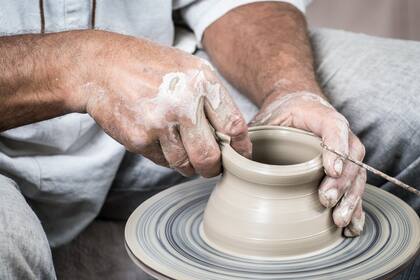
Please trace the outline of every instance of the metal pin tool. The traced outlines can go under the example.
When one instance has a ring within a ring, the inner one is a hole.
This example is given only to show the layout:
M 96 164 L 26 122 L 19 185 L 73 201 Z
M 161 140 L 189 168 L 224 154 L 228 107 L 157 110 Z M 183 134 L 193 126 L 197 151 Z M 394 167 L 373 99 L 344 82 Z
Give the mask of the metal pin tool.
M 321 142 L 321 147 L 326 150 L 335 154 L 343 159 L 351 162 L 371 172 L 376 175 L 377 175 L 398 186 L 408 191 L 417 195 L 418 196 L 420 196 L 420 191 L 414 187 L 411 186 L 405 183 L 374 168 L 360 161 L 354 159 L 331 148 L 326 145 L 325 143 Z

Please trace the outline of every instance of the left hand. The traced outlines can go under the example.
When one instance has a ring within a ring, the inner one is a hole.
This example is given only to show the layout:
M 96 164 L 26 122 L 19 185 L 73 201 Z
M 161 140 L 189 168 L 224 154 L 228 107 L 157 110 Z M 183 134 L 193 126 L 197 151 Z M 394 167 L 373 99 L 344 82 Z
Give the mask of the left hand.
M 321 137 L 323 142 L 330 147 L 357 160 L 363 160 L 365 153 L 365 148 L 359 139 L 353 134 L 345 117 L 335 110 L 332 105 L 319 95 L 305 91 L 282 94 L 272 94 L 266 98 L 259 112 L 249 125 L 279 125 L 293 127 L 311 132 Z M 323 150 L 323 164 L 326 175 L 319 188 L 319 194 L 320 202 L 326 207 L 331 208 L 335 206 L 333 213 L 333 218 L 336 225 L 345 228 L 344 232 L 345 236 L 351 237 L 359 235 L 363 229 L 365 217 L 362 207 L 362 196 L 365 188 L 366 178 L 366 171 L 354 164 L 346 162 L 331 152 Z

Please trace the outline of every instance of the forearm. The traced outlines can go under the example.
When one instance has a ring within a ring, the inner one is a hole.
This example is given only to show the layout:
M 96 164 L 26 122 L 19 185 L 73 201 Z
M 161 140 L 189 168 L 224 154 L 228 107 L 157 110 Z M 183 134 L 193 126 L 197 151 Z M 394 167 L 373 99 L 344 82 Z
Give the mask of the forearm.
M 74 78 L 70 75 L 66 75 L 64 69 L 73 69 L 77 60 L 77 46 L 67 47 L 65 38 L 70 33 L 56 33 L 48 35 L 41 35 L 35 34 L 14 36 L 0 37 L 0 131 L 62 115 L 70 112 L 74 109 L 69 102 L 71 93 L 66 85 L 71 83 Z
M 226 78 L 258 105 L 262 104 L 271 95 L 280 95 L 293 92 L 308 91 L 323 96 L 315 78 L 311 48 L 307 33 L 306 21 L 302 13 L 289 4 L 276 2 L 264 2 L 241 6 L 228 13 L 210 26 L 205 32 L 203 42 L 205 48 L 218 68 Z

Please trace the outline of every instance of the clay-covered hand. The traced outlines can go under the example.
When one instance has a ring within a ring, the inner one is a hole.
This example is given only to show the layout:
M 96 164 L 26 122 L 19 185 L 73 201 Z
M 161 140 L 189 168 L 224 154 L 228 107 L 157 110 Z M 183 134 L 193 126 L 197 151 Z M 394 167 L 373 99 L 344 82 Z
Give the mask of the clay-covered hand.
M 351 131 L 347 120 L 339 113 L 322 96 L 309 92 L 296 92 L 287 94 L 270 95 L 263 104 L 260 111 L 251 122 L 251 125 L 280 125 L 302 129 L 313 133 L 321 137 L 323 142 L 330 147 L 357 160 L 363 160 L 365 153 L 364 146 L 360 141 Z M 336 225 L 340 227 L 345 227 L 344 234 L 349 237 L 359 235 L 363 229 L 365 215 L 362 209 L 362 195 L 365 189 L 366 171 L 351 163 L 345 162 L 333 153 L 324 150 L 322 157 L 326 175 L 319 188 L 319 197 L 322 204 L 329 208 L 336 207 L 333 211 L 333 218 Z
M 247 130 L 247 126 L 240 112 L 215 74 L 211 66 L 203 60 L 173 48 L 163 46 L 149 41 L 107 32 L 96 32 L 92 44 L 86 43 L 86 48 L 91 48 L 90 57 L 85 57 L 81 69 L 87 73 L 79 88 L 79 99 L 84 99 L 85 109 L 108 134 L 126 147 L 129 151 L 143 155 L 158 164 L 172 167 L 188 177 L 196 173 L 206 177 L 215 176 L 221 172 L 220 151 L 213 132 L 213 128 L 230 136 L 235 150 L 247 157 L 251 155 L 251 144 Z

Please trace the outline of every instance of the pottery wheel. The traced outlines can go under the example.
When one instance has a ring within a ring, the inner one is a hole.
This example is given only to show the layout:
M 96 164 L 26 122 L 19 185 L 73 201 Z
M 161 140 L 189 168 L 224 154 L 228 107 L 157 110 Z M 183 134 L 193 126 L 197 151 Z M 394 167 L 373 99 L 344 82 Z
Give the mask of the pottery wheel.
M 200 235 L 200 229 L 207 200 L 218 178 L 211 179 L 199 179 L 175 186 L 160 193 L 151 198 L 138 207 L 129 218 L 125 231 L 126 247 L 134 262 L 151 275 L 159 279 L 309 279 L 367 279 L 391 277 L 418 255 L 420 244 L 420 222 L 416 213 L 402 200 L 378 188 L 367 185 L 364 197 L 364 209 L 366 213 L 365 229 L 359 238 L 346 238 L 334 246 L 317 254 L 300 258 L 277 260 L 259 260 L 236 257 L 221 252 L 209 246 Z

